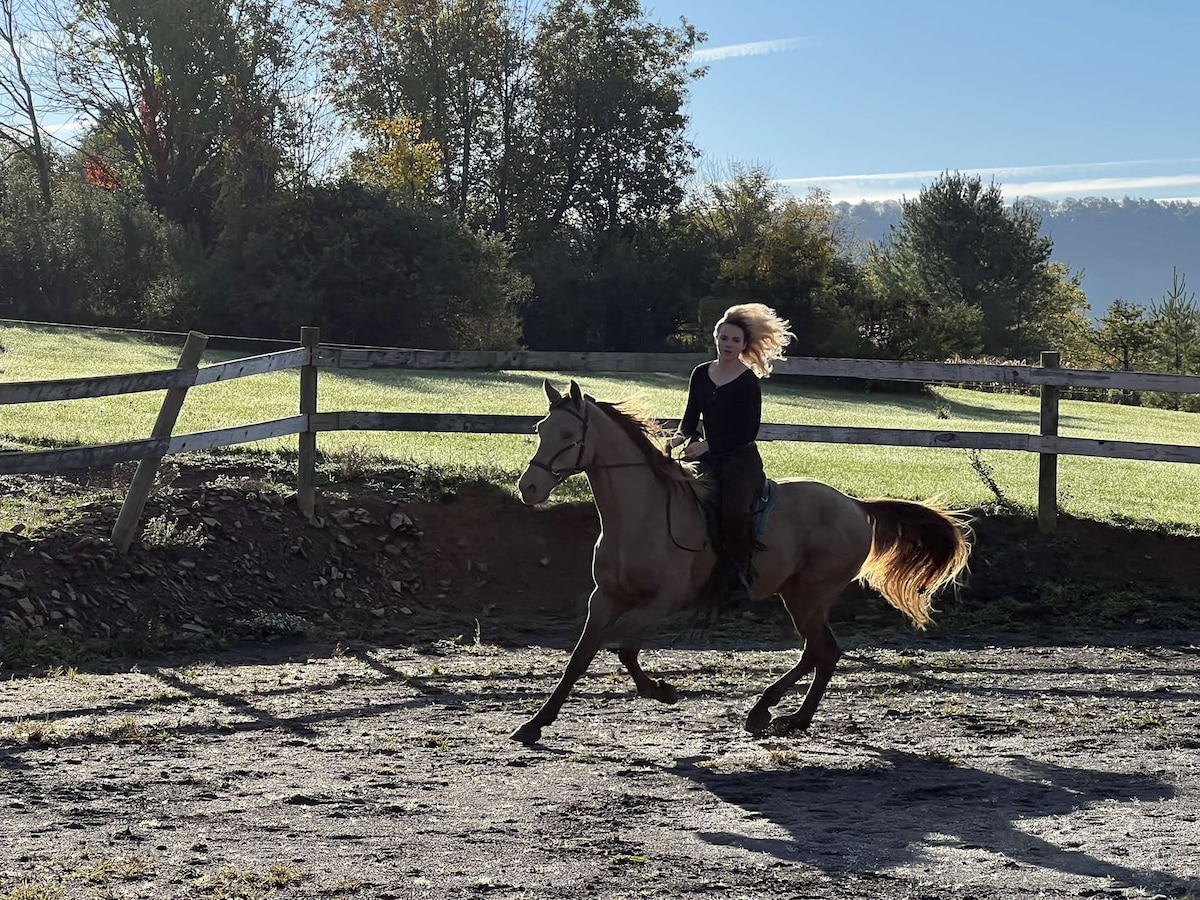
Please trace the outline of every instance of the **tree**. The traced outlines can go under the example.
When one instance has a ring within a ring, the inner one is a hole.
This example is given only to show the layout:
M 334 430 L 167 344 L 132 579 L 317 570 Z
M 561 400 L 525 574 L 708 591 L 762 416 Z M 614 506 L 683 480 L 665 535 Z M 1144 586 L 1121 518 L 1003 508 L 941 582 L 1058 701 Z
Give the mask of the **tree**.
M 459 220 L 514 236 L 524 249 L 557 233 L 561 226 L 597 235 L 670 212 L 682 200 L 681 180 L 689 174 L 696 151 L 684 136 L 685 84 L 702 70 L 688 68 L 687 58 L 701 36 L 687 24 L 671 29 L 646 20 L 638 0 L 554 0 L 535 14 L 528 0 L 327 0 L 333 26 L 329 35 L 328 63 L 340 108 L 362 133 L 371 133 L 377 120 L 411 120 L 417 122 L 422 139 L 439 145 L 442 165 L 435 195 Z
M 1144 307 L 1117 297 L 1111 304 L 1108 311 L 1099 321 L 1094 341 L 1106 357 L 1105 361 L 1108 366 L 1127 371 L 1139 369 L 1147 360 L 1148 353 L 1153 343 L 1153 335 L 1150 323 L 1146 320 Z
M 1171 290 L 1164 296 L 1161 302 L 1151 302 L 1149 323 L 1163 364 L 1168 372 L 1183 373 L 1193 371 L 1200 345 L 1200 310 L 1197 306 L 1194 292 L 1186 292 L 1186 276 L 1173 269 L 1173 281 Z
M 1078 366 L 1089 365 L 1094 358 L 1094 346 L 1090 340 L 1094 330 L 1087 314 L 1090 307 L 1081 284 L 1082 274 L 1072 273 L 1064 262 L 1052 261 L 1046 266 L 1036 295 L 1037 301 L 1033 308 L 1027 331 L 1027 344 L 1031 355 L 1040 350 L 1056 350 L 1060 353 L 1064 362 Z
M 303 325 L 319 325 L 328 341 L 439 348 L 476 347 L 493 340 L 492 349 L 513 349 L 520 341 L 519 309 L 528 296 L 528 280 L 509 266 L 509 250 L 502 240 L 479 236 L 449 215 L 425 204 L 399 201 L 394 191 L 345 179 L 289 194 L 279 200 L 278 216 L 258 224 L 241 246 L 220 246 L 193 290 L 198 297 L 206 326 L 240 334 L 288 333 Z
M 29 158 L 18 154 L 0 165 L 0 298 L 0 304 L 10 316 L 53 321 L 155 326 L 181 324 L 170 318 L 178 296 L 172 287 L 178 284 L 167 248 L 175 237 L 170 227 L 132 192 L 102 189 L 87 182 L 78 167 L 69 167 L 53 179 L 54 201 L 50 208 L 42 205 L 37 171 Z
M 853 294 L 849 283 L 855 279 L 854 267 L 844 254 L 847 238 L 826 194 L 814 190 L 802 199 L 788 197 L 777 202 L 756 233 L 731 255 L 722 257 L 715 292 L 727 302 L 757 301 L 771 306 L 791 322 L 796 336 L 794 351 L 802 355 L 822 355 L 847 351 L 847 331 L 854 332 L 849 302 Z
M 982 311 L 959 297 L 940 291 L 935 293 L 919 274 L 919 263 L 912 248 L 903 242 L 887 246 L 873 246 L 864 265 L 868 300 L 864 305 L 863 335 L 874 353 L 885 358 L 938 360 L 955 357 L 974 358 L 982 352 Z
M 397 192 L 403 199 L 412 201 L 424 199 L 443 162 L 441 148 L 435 141 L 421 141 L 418 123 L 410 119 L 398 120 L 379 120 L 375 123 L 376 131 L 368 136 L 368 146 L 354 150 L 350 155 L 349 174 L 356 180 Z
M 437 195 L 459 220 L 504 229 L 522 130 L 517 124 L 523 113 L 530 11 L 524 0 L 328 0 L 324 6 L 332 21 L 326 53 L 333 90 L 339 107 L 360 132 L 371 133 L 377 121 L 415 121 L 424 140 L 438 144 L 441 166 Z
M 62 25 L 65 37 L 58 78 L 59 92 L 75 109 L 91 118 L 105 141 L 111 165 L 131 164 L 150 202 L 174 222 L 196 229 L 206 243 L 216 238 L 222 218 L 235 218 L 256 207 L 272 190 L 281 163 L 277 139 L 290 120 L 285 94 L 289 67 L 300 61 L 296 35 L 285 20 L 296 8 L 279 0 L 164 0 L 149 5 L 136 0 L 77 0 L 73 17 Z
M 687 210 L 716 253 L 723 257 L 734 257 L 751 245 L 770 227 L 786 197 L 784 190 L 773 177 L 769 168 L 759 165 L 747 165 L 733 160 L 727 167 L 708 166 L 704 174 L 704 183 L 688 205 Z
M 686 138 L 686 85 L 705 71 L 688 66 L 690 54 L 704 36 L 685 21 L 675 29 L 646 20 L 639 0 L 553 0 L 540 16 L 531 57 L 534 74 L 530 88 L 532 141 L 528 163 L 528 182 L 523 197 L 523 231 L 537 239 L 568 225 L 591 237 L 618 234 L 623 227 L 655 219 L 677 208 L 684 196 L 683 181 L 691 174 L 698 151 Z
M 898 278 L 910 294 L 909 322 L 954 323 L 948 330 L 936 325 L 949 343 L 941 349 L 946 353 L 973 355 L 977 352 L 1008 358 L 1027 356 L 1036 349 L 1036 323 L 1043 317 L 1038 308 L 1053 241 L 1039 234 L 1040 219 L 1036 213 L 1018 202 L 1006 208 L 999 186 L 993 183 L 985 187 L 979 177 L 947 172 L 931 185 L 922 189 L 917 199 L 903 202 L 901 221 L 882 250 L 887 261 L 877 269 L 893 287 Z M 903 298 L 891 291 L 892 299 L 901 302 Z
M 801 199 L 788 194 L 763 166 L 732 163 L 725 170 L 709 169 L 706 181 L 683 208 L 711 257 L 709 289 L 701 303 L 696 321 L 687 325 L 681 336 L 694 335 L 694 342 L 707 347 L 712 323 L 729 304 L 754 300 L 771 306 L 791 321 L 797 337 L 793 346 L 796 353 L 811 355 L 854 355 L 866 347 L 862 328 L 863 272 L 852 256 L 851 235 L 844 220 L 823 191 L 813 190 Z
M 25 156 L 35 168 L 42 202 L 46 208 L 52 204 L 51 177 L 51 157 L 45 142 L 36 99 L 33 79 L 23 48 L 30 46 L 29 35 L 21 28 L 17 0 L 0 0 L 0 153 L 7 151 Z

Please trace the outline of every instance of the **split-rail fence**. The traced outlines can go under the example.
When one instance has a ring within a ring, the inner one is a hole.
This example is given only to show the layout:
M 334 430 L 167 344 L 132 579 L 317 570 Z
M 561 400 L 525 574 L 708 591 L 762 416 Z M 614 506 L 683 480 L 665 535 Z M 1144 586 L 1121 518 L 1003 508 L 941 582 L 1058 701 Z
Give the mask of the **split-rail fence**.
M 201 367 L 199 363 L 209 338 L 195 330 L 187 335 L 176 369 L 121 375 L 0 384 L 0 405 L 65 400 L 161 390 L 167 391 L 152 433 L 145 439 L 112 444 L 39 451 L 0 453 L 0 474 L 56 472 L 140 461 L 113 531 L 113 542 L 123 551 L 128 549 L 160 463 L 165 456 L 298 434 L 297 493 L 299 509 L 310 516 L 315 508 L 316 437 L 319 432 L 352 430 L 529 434 L 537 416 L 353 411 L 317 412 L 318 373 L 321 368 L 363 369 L 370 368 L 520 370 L 688 373 L 706 354 L 655 354 L 512 351 L 453 351 L 348 347 L 320 344 L 318 328 L 302 328 L 300 347 Z M 763 424 L 758 439 L 984 450 L 1018 450 L 1039 454 L 1038 518 L 1043 532 L 1054 531 L 1057 511 L 1057 456 L 1064 455 L 1200 463 L 1200 447 L 1058 436 L 1059 394 L 1065 386 L 1200 394 L 1200 376 L 1084 370 L 1059 368 L 1059 354 L 1046 351 L 1037 366 L 790 357 L 775 364 L 779 374 L 930 383 L 1031 385 L 1041 389 L 1039 434 Z M 301 370 L 297 416 L 190 434 L 174 435 L 174 426 L 189 388 L 292 368 Z

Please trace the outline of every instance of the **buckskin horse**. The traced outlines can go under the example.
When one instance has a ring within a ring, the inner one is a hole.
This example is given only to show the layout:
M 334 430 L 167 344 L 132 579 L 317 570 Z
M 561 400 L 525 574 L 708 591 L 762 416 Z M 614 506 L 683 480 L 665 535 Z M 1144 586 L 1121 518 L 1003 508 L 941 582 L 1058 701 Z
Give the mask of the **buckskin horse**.
M 582 472 L 588 478 L 602 525 L 593 560 L 594 589 L 589 598 L 586 623 L 557 686 L 536 713 L 512 734 L 513 739 L 532 745 L 555 719 L 571 690 L 620 621 L 623 632 L 644 629 L 662 618 L 701 602 L 717 561 L 697 498 L 696 468 L 668 457 L 655 442 L 658 426 L 625 404 L 597 401 L 583 393 L 573 379 L 565 395 L 544 380 L 549 412 L 536 424 L 537 448 L 517 487 L 525 505 L 541 504 L 564 479 Z M 966 516 L 925 503 L 894 499 L 858 500 L 816 480 L 782 479 L 763 549 L 755 555 L 754 597 L 779 595 L 805 645 L 799 662 L 766 690 L 748 713 L 744 728 L 752 733 L 790 734 L 808 728 L 842 653 L 826 620 L 833 603 L 850 581 L 863 580 L 921 629 L 930 622 L 934 594 L 956 581 L 967 565 L 970 548 Z M 671 704 L 677 698 L 674 688 L 641 670 L 636 643 L 617 652 L 640 695 Z M 772 717 L 771 710 L 791 687 L 811 673 L 812 678 L 799 711 Z

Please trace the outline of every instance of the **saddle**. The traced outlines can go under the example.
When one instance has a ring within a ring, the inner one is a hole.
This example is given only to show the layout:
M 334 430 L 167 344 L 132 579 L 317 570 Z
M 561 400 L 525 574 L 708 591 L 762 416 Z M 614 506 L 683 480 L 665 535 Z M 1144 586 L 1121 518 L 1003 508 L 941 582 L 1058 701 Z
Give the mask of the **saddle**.
M 761 491 L 752 508 L 752 522 L 754 529 L 754 538 L 757 544 L 763 543 L 768 527 L 770 515 L 778 500 L 779 486 L 773 479 L 765 478 Z M 707 537 L 710 544 L 719 545 L 720 523 L 719 496 L 715 493 L 698 501 L 705 523 Z

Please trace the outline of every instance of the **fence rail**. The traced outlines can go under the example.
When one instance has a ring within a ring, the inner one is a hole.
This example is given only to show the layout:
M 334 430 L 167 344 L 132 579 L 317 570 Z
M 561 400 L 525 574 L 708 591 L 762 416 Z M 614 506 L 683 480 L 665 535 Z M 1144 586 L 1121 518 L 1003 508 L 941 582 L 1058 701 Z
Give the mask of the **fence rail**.
M 301 509 L 311 514 L 315 501 L 315 437 L 322 431 L 402 431 L 528 434 L 538 416 L 346 411 L 317 412 L 318 371 L 324 368 L 354 369 L 387 368 L 686 373 L 709 357 L 704 354 L 535 352 L 531 351 L 444 351 L 320 345 L 317 328 L 304 328 L 300 347 L 201 367 L 197 362 L 208 338 L 192 331 L 176 369 L 120 375 L 0 384 L 0 405 L 80 399 L 166 389 L 168 395 L 153 434 L 145 439 L 96 446 L 0 454 L 0 474 L 53 472 L 142 461 L 117 525 L 128 530 L 145 501 L 156 465 L 167 455 L 242 444 L 281 436 L 300 435 L 297 487 Z M 1017 384 L 1041 388 L 1040 434 L 864 428 L 763 423 L 759 440 L 1021 451 L 1039 453 L 1039 519 L 1044 530 L 1053 530 L 1056 510 L 1057 455 L 1069 455 L 1200 464 L 1200 447 L 1062 437 L 1057 434 L 1059 388 L 1077 387 L 1200 393 L 1200 376 L 1062 369 L 1056 353 L 1045 353 L 1039 365 L 997 365 L 790 357 L 775 364 L 779 374 L 950 384 Z M 288 369 L 301 369 L 298 416 L 184 435 L 172 435 L 177 410 L 189 388 Z M 127 547 L 128 533 L 113 538 Z M 662 419 L 659 423 L 672 428 L 678 420 Z

